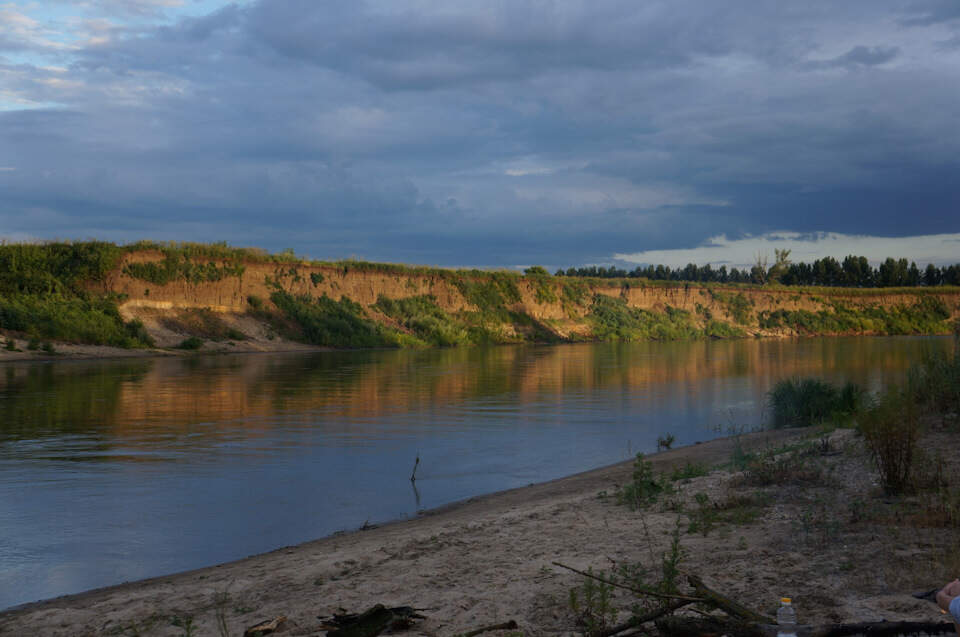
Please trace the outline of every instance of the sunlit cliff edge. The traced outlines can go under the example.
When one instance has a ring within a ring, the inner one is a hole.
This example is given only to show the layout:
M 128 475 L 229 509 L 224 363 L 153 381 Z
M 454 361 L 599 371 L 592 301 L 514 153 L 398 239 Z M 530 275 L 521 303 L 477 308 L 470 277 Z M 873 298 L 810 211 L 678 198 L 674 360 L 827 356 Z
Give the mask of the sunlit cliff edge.
M 0 330 L 6 337 L 6 351 L 43 340 L 134 348 L 159 347 L 185 350 L 280 349 L 305 345 L 343 348 L 444 346 L 489 343 L 665 340 L 853 334 L 949 334 L 960 316 L 960 288 L 949 286 L 905 288 L 839 288 L 651 281 L 643 278 L 605 279 L 553 276 L 539 267 L 522 274 L 510 271 L 456 270 L 352 261 L 320 262 L 223 245 L 142 243 L 129 246 L 89 242 L 68 244 L 16 244 L 0 246 Z
M 105 281 L 106 289 L 120 296 L 123 316 L 142 319 L 159 338 L 158 319 L 206 309 L 237 326 L 253 317 L 259 319 L 260 333 L 297 337 L 296 326 L 287 331 L 268 326 L 271 313 L 289 316 L 277 294 L 287 295 L 307 303 L 325 298 L 337 302 L 351 302 L 360 317 L 401 336 L 397 344 L 462 344 L 480 342 L 550 342 L 608 340 L 657 340 L 834 334 L 948 333 L 960 312 L 960 289 L 954 287 L 850 289 L 651 282 L 643 279 L 585 279 L 499 272 L 447 270 L 355 262 L 325 264 L 249 262 L 216 280 L 202 281 L 180 278 L 159 284 L 148 279 L 134 264 L 163 264 L 168 257 L 159 251 L 148 250 L 129 253 Z M 213 259 L 200 261 L 227 271 L 231 262 Z M 401 307 L 388 301 L 408 302 L 412 307 Z M 336 341 L 325 343 L 313 339 L 314 344 L 338 346 Z

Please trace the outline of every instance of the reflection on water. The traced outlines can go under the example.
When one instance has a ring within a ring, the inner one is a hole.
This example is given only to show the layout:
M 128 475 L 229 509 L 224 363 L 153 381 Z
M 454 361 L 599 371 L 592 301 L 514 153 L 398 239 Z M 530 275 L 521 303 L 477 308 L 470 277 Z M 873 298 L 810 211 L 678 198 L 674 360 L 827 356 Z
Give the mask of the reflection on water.
M 543 480 L 624 459 L 632 452 L 651 449 L 658 435 L 671 431 L 681 444 L 713 437 L 727 428 L 761 423 L 764 393 L 780 378 L 810 375 L 854 381 L 873 389 L 900 377 L 925 348 L 949 348 L 948 338 L 836 338 L 811 340 L 577 345 L 206 357 L 152 360 L 9 364 L 0 369 L 0 608 L 31 600 L 224 561 L 377 521 L 404 516 L 459 498 Z M 408 477 L 418 452 L 422 460 L 413 490 Z

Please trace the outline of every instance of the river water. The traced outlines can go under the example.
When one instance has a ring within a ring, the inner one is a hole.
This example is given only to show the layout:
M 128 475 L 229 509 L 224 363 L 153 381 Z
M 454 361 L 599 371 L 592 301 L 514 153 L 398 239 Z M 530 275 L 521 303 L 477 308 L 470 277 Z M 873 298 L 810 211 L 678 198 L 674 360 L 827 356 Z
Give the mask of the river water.
M 778 379 L 811 375 L 837 381 L 850 379 L 872 390 L 899 379 L 927 348 L 950 348 L 949 338 L 858 338 L 542 346 L 248 355 L 0 365 L 0 608 L 97 587 L 214 564 L 382 521 L 416 515 L 417 511 L 482 493 L 543 481 L 627 459 L 638 451 L 653 451 L 658 436 L 671 433 L 679 446 L 763 424 L 766 393 Z M 416 489 L 408 480 L 418 454 Z

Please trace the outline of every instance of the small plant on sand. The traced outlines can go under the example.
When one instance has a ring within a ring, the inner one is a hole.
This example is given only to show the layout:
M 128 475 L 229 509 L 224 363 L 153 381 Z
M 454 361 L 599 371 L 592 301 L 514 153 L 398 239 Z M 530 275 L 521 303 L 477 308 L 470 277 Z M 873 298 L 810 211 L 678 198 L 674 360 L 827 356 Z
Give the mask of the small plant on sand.
M 675 441 L 675 437 L 672 433 L 668 433 L 663 436 L 658 436 L 657 441 L 657 451 L 664 450 L 670 450 L 672 446 Z
M 171 616 L 171 625 L 183 629 L 182 637 L 193 637 L 196 633 L 196 629 L 193 616 L 187 615 L 180 616 L 180 615 Z
M 606 577 L 605 573 L 601 571 L 598 580 L 592 577 L 593 573 L 592 568 L 587 571 L 588 575 L 580 586 L 569 590 L 569 607 L 574 616 L 576 623 L 584 628 L 585 634 L 593 634 L 603 630 L 616 619 L 618 612 L 612 602 L 613 585 L 603 581 Z
M 674 468 L 670 475 L 670 480 L 674 482 L 691 479 L 708 475 L 709 471 L 708 467 L 702 463 L 692 463 L 688 461 L 682 466 L 678 466 Z
M 624 504 L 634 510 L 647 508 L 656 502 L 662 494 L 672 491 L 670 483 L 661 476 L 655 475 L 652 463 L 645 460 L 643 453 L 638 453 L 635 458 L 632 480 L 629 484 L 617 489 L 615 494 L 618 504 Z
M 819 547 L 824 547 L 836 542 L 840 534 L 841 528 L 841 522 L 835 514 L 836 506 L 834 501 L 818 497 L 800 510 L 794 523 L 794 529 L 801 540 L 808 544 Z
M 694 497 L 697 507 L 687 512 L 690 519 L 688 527 L 688 533 L 694 533 L 699 532 L 706 538 L 710 531 L 714 529 L 719 520 L 719 512 L 711 501 L 706 493 L 697 493 Z
M 754 453 L 745 451 L 742 445 L 741 440 L 739 435 L 734 437 L 734 446 L 731 453 L 730 466 L 735 471 L 745 471 L 751 463 L 757 460 L 758 456 Z
M 17 351 L 16 344 L 14 339 L 8 337 L 5 342 L 5 349 L 8 351 Z
M 769 452 L 755 457 L 749 461 L 739 480 L 742 484 L 753 486 L 764 486 L 790 484 L 817 484 L 823 481 L 823 471 L 821 466 L 808 454 L 798 450 L 781 453 Z

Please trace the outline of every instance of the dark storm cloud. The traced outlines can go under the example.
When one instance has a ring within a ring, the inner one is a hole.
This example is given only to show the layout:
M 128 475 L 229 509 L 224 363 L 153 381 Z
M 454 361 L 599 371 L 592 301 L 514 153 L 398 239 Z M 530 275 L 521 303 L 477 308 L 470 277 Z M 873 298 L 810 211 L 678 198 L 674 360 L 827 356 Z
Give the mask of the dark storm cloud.
M 807 62 L 803 66 L 810 69 L 844 68 L 848 69 L 860 67 L 881 65 L 891 61 L 900 54 L 900 49 L 896 47 L 881 46 L 871 47 L 859 45 L 841 55 L 828 60 Z
M 911 26 L 926 26 L 939 23 L 951 22 L 960 20 L 960 4 L 952 0 L 919 0 L 909 4 L 907 10 L 907 17 L 902 19 L 903 24 Z
M 0 234 L 85 237 L 226 240 L 326 257 L 361 256 L 366 258 L 444 264 L 580 263 L 602 261 L 614 253 L 694 245 L 719 234 L 733 237 L 770 230 L 873 232 L 891 235 L 957 231 L 959 141 L 955 132 L 957 61 L 932 43 L 949 40 L 949 4 L 897 2 L 705 3 L 697 1 L 452 3 L 423 1 L 263 0 L 152 28 L 119 23 L 103 28 L 106 40 L 83 45 L 60 66 L 26 62 L 0 66 L 6 98 L 57 106 L 0 113 Z M 130 6 L 149 14 L 175 3 L 145 2 Z

